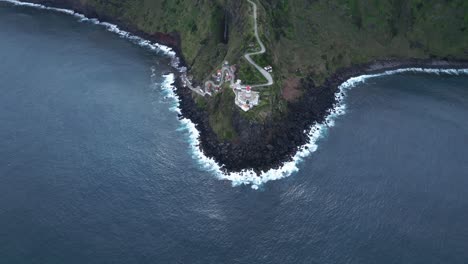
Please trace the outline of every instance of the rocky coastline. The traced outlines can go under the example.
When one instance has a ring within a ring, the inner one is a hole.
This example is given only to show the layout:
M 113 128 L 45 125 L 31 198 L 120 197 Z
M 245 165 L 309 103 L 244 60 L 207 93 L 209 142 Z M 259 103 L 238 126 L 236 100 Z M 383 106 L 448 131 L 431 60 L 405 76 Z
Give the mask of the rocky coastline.
M 192 97 L 191 91 L 182 87 L 180 83 L 176 83 L 177 93 L 181 101 L 180 107 L 182 112 L 182 116 L 191 119 L 200 132 L 200 146 L 206 156 L 213 157 L 219 163 L 224 165 L 224 169 L 228 172 L 236 172 L 245 169 L 252 169 L 258 172 L 279 168 L 284 163 L 290 161 L 300 147 L 309 141 L 308 132 L 314 123 L 322 123 L 333 108 L 336 103 L 335 95 L 338 91 L 338 87 L 350 78 L 368 74 L 375 74 L 403 68 L 418 68 L 455 69 L 468 68 L 468 62 L 444 59 L 385 59 L 341 69 L 325 81 L 323 85 L 316 87 L 311 78 L 303 78 L 302 83 L 305 93 L 297 102 L 290 104 L 288 114 L 280 120 L 274 120 L 264 125 L 252 123 L 244 119 L 240 115 L 236 115 L 233 121 L 236 129 L 243 132 L 240 136 L 240 141 L 231 143 L 227 142 L 219 142 L 216 136 L 209 126 L 208 115 L 197 107 Z
M 160 32 L 148 33 L 140 30 L 135 26 L 120 20 L 96 11 L 90 6 L 85 4 L 81 1 L 71 0 L 19 0 L 20 2 L 24 2 L 45 5 L 43 6 L 58 8 L 68 9 L 82 14 L 89 18 L 93 18 L 119 26 L 119 28 L 149 41 L 167 46 L 173 49 L 176 53 L 182 64 L 186 65 L 182 52 L 182 44 L 180 36 L 177 32 L 167 32 L 169 33 Z
M 300 146 L 306 144 L 309 139 L 307 133 L 313 124 L 323 122 L 336 103 L 335 94 L 341 84 L 350 78 L 366 74 L 373 74 L 401 68 L 411 68 L 415 67 L 445 69 L 468 68 L 468 62 L 449 59 L 398 59 L 392 58 L 370 62 L 366 64 L 353 66 L 339 70 L 325 81 L 323 85 L 316 86 L 310 76 L 302 79 L 301 84 L 304 92 L 302 97 L 295 102 L 288 105 L 289 112 L 279 120 L 272 119 L 262 124 L 254 123 L 242 117 L 238 110 L 234 111 L 233 124 L 235 130 L 240 132 L 236 141 L 232 142 L 220 142 L 210 126 L 208 113 L 197 107 L 191 90 L 183 88 L 177 75 L 175 86 L 177 87 L 176 92 L 180 99 L 181 116 L 190 119 L 196 126 L 200 133 L 200 147 L 206 156 L 214 158 L 223 168 L 227 172 L 235 172 L 250 169 L 259 172 L 279 167 L 285 162 L 290 161 Z M 182 43 L 178 33 L 158 33 L 148 34 L 137 29 L 133 26 L 108 16 L 97 13 L 91 7 L 84 5 L 79 1 L 65 0 L 27 0 L 31 2 L 61 8 L 71 9 L 89 17 L 116 24 L 124 30 L 148 40 L 171 47 L 176 52 L 182 66 L 186 66 L 182 52 Z

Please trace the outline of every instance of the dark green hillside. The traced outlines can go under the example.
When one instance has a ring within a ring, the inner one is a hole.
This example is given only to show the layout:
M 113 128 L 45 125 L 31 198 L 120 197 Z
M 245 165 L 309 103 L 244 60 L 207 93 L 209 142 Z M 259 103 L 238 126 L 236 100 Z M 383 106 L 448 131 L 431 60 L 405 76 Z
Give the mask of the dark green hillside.
M 247 5 L 241 1 L 205 0 L 84 0 L 80 2 L 90 7 L 100 15 L 114 18 L 131 25 L 149 34 L 160 32 L 168 33 L 175 32 L 179 33 L 182 40 L 182 48 L 184 57 L 192 68 L 192 73 L 199 79 L 204 78 L 214 66 L 220 63 L 225 58 L 237 59 L 240 55 L 241 40 L 243 39 L 245 18 L 248 14 L 246 10 Z M 224 44 L 224 22 L 226 18 L 230 29 L 229 44 Z M 77 2 L 73 0 L 66 0 L 72 2 Z
M 264 28 L 284 76 L 291 77 L 299 69 L 302 74 L 313 74 L 319 83 L 338 68 L 345 67 L 355 63 L 363 63 L 374 59 L 391 57 L 402 58 L 412 57 L 417 58 L 437 57 L 444 58 L 468 58 L 468 0 L 376 0 L 372 1 L 356 0 L 297 0 L 293 1 L 275 0 L 263 1 L 264 10 L 266 14 Z
M 299 99 L 304 91 L 300 80 L 306 77 L 318 86 L 339 69 L 384 58 L 435 58 L 468 59 L 468 0 L 256 0 L 259 8 L 259 30 L 267 48 L 267 53 L 255 59 L 263 66 L 271 64 L 274 70 L 275 86 L 261 89 L 261 106 L 242 116 L 247 120 L 262 123 L 282 118 L 288 111 L 288 103 Z M 181 39 L 181 49 L 195 79 L 202 83 L 225 59 L 240 66 L 239 73 L 244 80 L 262 82 L 263 78 L 241 57 L 245 52 L 256 48 L 254 44 L 252 9 L 247 0 L 62 0 L 73 5 L 80 5 L 100 15 L 114 19 L 150 34 L 177 32 Z M 209 112 L 212 127 L 221 138 L 232 138 L 238 134 L 229 123 L 233 110 L 238 111 L 227 99 L 219 104 L 219 98 L 203 99 L 197 98 L 197 104 Z M 228 24 L 229 34 L 227 44 L 224 37 L 225 20 Z M 54 2 L 54 0 L 30 0 L 42 2 Z M 218 126 L 215 120 L 224 120 Z M 224 118 L 220 118 L 219 113 L 224 113 Z

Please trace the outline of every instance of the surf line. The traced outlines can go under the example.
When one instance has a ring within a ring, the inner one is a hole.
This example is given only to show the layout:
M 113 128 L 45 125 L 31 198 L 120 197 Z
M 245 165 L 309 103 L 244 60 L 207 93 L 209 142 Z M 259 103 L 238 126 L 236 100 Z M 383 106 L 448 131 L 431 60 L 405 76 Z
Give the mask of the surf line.
M 345 99 L 349 90 L 359 84 L 364 83 L 369 79 L 390 75 L 409 72 L 420 73 L 457 75 L 468 74 L 468 69 L 443 69 L 421 68 L 403 68 L 401 69 L 391 70 L 376 74 L 364 75 L 350 78 L 338 87 L 338 91 L 335 95 L 336 103 L 329 111 L 323 123 L 314 123 L 309 129 L 304 131 L 309 137 L 308 143 L 300 146 L 290 162 L 285 162 L 279 169 L 271 169 L 265 172 L 258 174 L 251 169 L 246 169 L 240 172 L 223 172 L 223 166 L 219 164 L 212 158 L 207 157 L 200 148 L 200 134 L 195 125 L 191 120 L 183 117 L 179 119 L 181 126 L 180 131 L 187 132 L 190 146 L 193 157 L 203 169 L 212 172 L 218 179 L 231 181 L 233 186 L 250 185 L 253 189 L 257 189 L 269 181 L 273 181 L 288 177 L 299 170 L 299 164 L 318 149 L 318 142 L 335 123 L 338 118 L 346 113 L 346 108 Z M 140 46 L 168 56 L 172 59 L 171 65 L 181 73 L 187 70 L 183 67 L 179 67 L 179 60 L 176 53 L 169 47 L 146 40 L 121 29 L 116 25 L 89 18 L 72 10 L 59 8 L 49 7 L 39 4 L 30 3 L 13 0 L 0 0 L 2 2 L 7 2 L 19 6 L 24 6 L 53 11 L 63 13 L 77 17 L 80 22 L 90 22 L 94 24 L 104 26 L 107 30 L 127 39 Z M 166 93 L 167 97 L 172 99 L 174 104 L 169 110 L 180 114 L 180 99 L 175 92 L 177 88 L 175 86 L 175 75 L 172 73 L 163 76 L 164 80 L 160 87 Z
M 313 124 L 309 130 L 303 132 L 308 134 L 309 139 L 308 143 L 302 145 L 289 162 L 285 162 L 280 168 L 274 169 L 258 174 L 251 169 L 247 169 L 240 172 L 224 172 L 219 164 L 215 160 L 204 155 L 200 147 L 200 135 L 194 124 L 189 119 L 183 118 L 180 120 L 184 126 L 180 130 L 186 130 L 189 135 L 193 156 L 203 168 L 214 173 L 220 180 L 228 180 L 232 182 L 233 186 L 246 185 L 251 185 L 252 189 L 257 189 L 267 182 L 281 179 L 290 176 L 299 170 L 299 164 L 318 149 L 318 142 L 322 137 L 326 135 L 327 131 L 334 126 L 337 118 L 345 114 L 347 109 L 345 101 L 348 91 L 360 84 L 364 83 L 370 79 L 385 76 L 410 72 L 417 73 L 459 75 L 464 74 L 468 74 L 468 69 L 442 69 L 420 68 L 404 68 L 400 69 L 385 71 L 379 74 L 363 75 L 350 78 L 338 87 L 338 91 L 335 95 L 336 102 L 334 106 L 329 110 L 324 122 Z M 170 85 L 166 89 L 172 93 L 170 97 L 174 98 L 177 104 L 179 99 L 174 92 L 175 87 L 170 87 L 173 83 L 174 75 L 168 75 L 166 85 Z M 177 111 L 180 111 L 177 106 Z
M 12 4 L 16 6 L 23 6 L 35 8 L 44 10 L 48 10 L 66 14 L 78 18 L 80 22 L 88 22 L 105 27 L 109 31 L 117 34 L 123 38 L 128 39 L 138 45 L 149 49 L 153 51 L 161 52 L 165 55 L 176 58 L 176 54 L 170 47 L 149 41 L 121 29 L 117 25 L 105 22 L 102 22 L 95 18 L 88 18 L 84 15 L 76 12 L 72 10 L 60 8 L 50 7 L 40 4 L 25 2 L 14 0 L 0 0 L 2 2 L 6 2 Z

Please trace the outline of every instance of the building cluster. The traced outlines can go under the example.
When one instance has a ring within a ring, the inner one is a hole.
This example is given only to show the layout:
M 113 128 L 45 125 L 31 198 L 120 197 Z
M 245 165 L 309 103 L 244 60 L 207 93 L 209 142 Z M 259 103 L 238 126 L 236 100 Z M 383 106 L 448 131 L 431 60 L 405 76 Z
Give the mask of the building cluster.
M 207 93 L 215 92 L 219 92 L 221 89 L 221 87 L 224 83 L 229 82 L 227 83 L 232 82 L 236 70 L 235 66 L 230 66 L 228 62 L 226 61 L 225 61 L 221 69 L 217 69 L 215 73 L 213 74 L 212 75 L 210 80 L 205 83 L 205 89 Z
M 242 110 L 247 111 L 258 105 L 260 96 L 259 92 L 252 91 L 252 90 L 251 86 L 242 86 L 241 84 L 241 80 L 237 80 L 236 84 L 234 86 L 234 91 L 236 95 L 235 102 Z
M 193 91 L 203 96 L 207 95 L 211 96 L 212 94 L 220 91 L 223 84 L 226 83 L 230 83 L 232 89 L 235 94 L 235 104 L 245 111 L 248 111 L 259 104 L 259 100 L 260 96 L 259 92 L 253 91 L 251 86 L 247 85 L 242 85 L 241 79 L 234 82 L 236 67 L 230 65 L 227 61 L 223 63 L 222 68 L 217 70 L 211 77 L 210 80 L 206 81 L 203 87 L 198 86 L 193 88 L 192 81 L 192 76 L 188 76 L 184 73 L 181 77 L 183 86 L 189 88 Z

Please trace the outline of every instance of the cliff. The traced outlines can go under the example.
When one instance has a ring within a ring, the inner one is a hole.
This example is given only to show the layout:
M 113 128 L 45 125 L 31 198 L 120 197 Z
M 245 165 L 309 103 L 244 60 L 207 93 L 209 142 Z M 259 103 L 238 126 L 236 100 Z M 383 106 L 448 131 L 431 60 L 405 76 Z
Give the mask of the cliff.
M 263 170 L 276 166 L 288 159 L 298 145 L 304 144 L 307 139 L 303 132 L 315 121 L 320 122 L 335 102 L 334 93 L 341 82 L 354 75 L 397 67 L 412 66 L 448 66 L 461 67 L 467 64 L 454 62 L 468 60 L 468 0 L 383 0 L 379 1 L 349 0 L 257 0 L 259 8 L 259 30 L 268 52 L 254 58 L 260 66 L 273 65 L 275 85 L 261 89 L 261 104 L 248 113 L 244 113 L 234 105 L 232 92 L 228 89 L 212 97 L 203 98 L 192 93 L 187 89 L 179 89 L 183 114 L 193 120 L 201 132 L 201 145 L 206 154 L 215 158 L 229 170 L 240 170 L 244 168 Z M 29 0 L 49 5 L 65 7 L 118 24 L 135 33 L 175 48 L 183 58 L 195 80 L 201 83 L 226 59 L 239 67 L 239 78 L 249 82 L 263 80 L 242 57 L 254 41 L 251 6 L 244 0 Z

